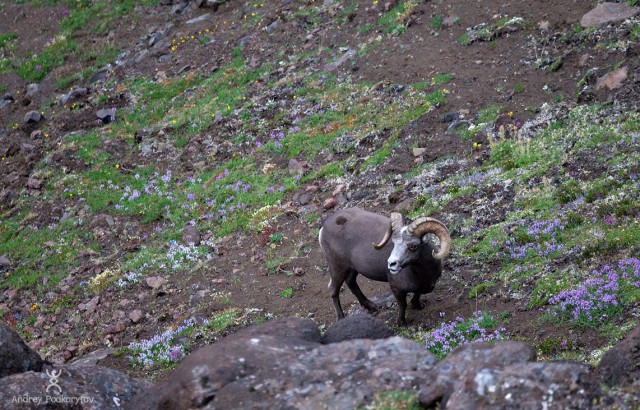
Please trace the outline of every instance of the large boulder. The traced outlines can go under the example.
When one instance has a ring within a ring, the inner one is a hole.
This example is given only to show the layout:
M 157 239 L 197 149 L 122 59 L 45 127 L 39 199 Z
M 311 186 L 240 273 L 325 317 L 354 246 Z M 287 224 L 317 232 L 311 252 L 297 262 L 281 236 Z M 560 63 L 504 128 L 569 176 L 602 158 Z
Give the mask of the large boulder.
M 228 390 L 235 391 L 235 382 L 249 376 L 254 382 L 265 375 L 276 375 L 278 365 L 291 362 L 302 352 L 310 350 L 319 345 L 321 337 L 318 327 L 310 319 L 286 318 L 269 321 L 264 324 L 243 329 L 212 345 L 201 348 L 188 356 L 172 373 L 168 383 L 157 385 L 135 399 L 130 408 L 161 409 L 190 408 L 202 408 L 211 402 L 216 403 L 223 394 L 229 395 Z M 268 400 L 254 389 L 253 394 L 230 394 L 237 397 L 235 407 L 242 407 L 245 400 Z M 256 374 L 263 375 L 256 378 Z
M 47 366 L 44 372 L 35 372 L 31 371 L 10 376 L 0 379 L 0 408 L 13 409 L 51 409 L 62 410 L 91 409 L 96 410 L 121 408 L 137 394 L 150 385 L 150 382 L 137 380 L 117 371 L 97 366 L 76 367 L 68 366 Z
M 640 379 L 640 368 L 638 364 L 640 363 L 640 324 L 620 342 L 604 354 L 596 370 L 596 373 L 601 382 L 609 386 L 618 386 L 616 385 L 628 386 L 636 384 Z
M 581 19 L 581 25 L 586 28 L 595 27 L 631 18 L 640 12 L 640 7 L 634 7 L 624 3 L 605 2 L 600 4 L 584 15 Z
M 356 339 L 322 346 L 318 328 L 311 320 L 290 318 L 276 320 L 232 334 L 213 345 L 202 348 L 190 355 L 168 377 L 168 382 L 157 385 L 137 396 L 129 408 L 162 409 L 187 408 L 247 408 L 262 409 L 285 408 L 310 408 L 352 409 L 368 404 L 378 391 L 415 389 L 433 376 L 429 371 L 437 362 L 434 356 L 418 343 L 397 337 L 376 340 Z
M 31 349 L 20 337 L 15 331 L 4 324 L 0 322 L 0 378 L 14 374 L 30 371 L 41 371 L 43 366 L 43 361 L 37 352 Z
M 424 407 L 438 406 L 449 409 L 494 408 L 504 409 L 537 408 L 579 409 L 589 408 L 593 400 L 601 394 L 589 367 L 582 364 L 570 362 L 535 362 L 535 353 L 532 347 L 523 343 L 506 341 L 492 345 L 482 344 L 468 344 L 455 349 L 448 357 L 439 362 L 433 371 L 435 381 L 421 386 L 419 400 Z

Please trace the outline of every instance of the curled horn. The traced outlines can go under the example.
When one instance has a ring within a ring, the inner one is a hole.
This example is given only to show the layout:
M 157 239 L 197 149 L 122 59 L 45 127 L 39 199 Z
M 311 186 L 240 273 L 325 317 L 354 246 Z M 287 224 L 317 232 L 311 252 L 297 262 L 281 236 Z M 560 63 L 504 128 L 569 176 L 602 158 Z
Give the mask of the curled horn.
M 449 253 L 451 246 L 451 238 L 447 228 L 443 223 L 433 218 L 425 217 L 419 217 L 410 224 L 407 229 L 409 233 L 414 235 L 417 237 L 421 237 L 427 233 L 431 233 L 437 236 L 440 242 L 440 251 L 437 253 L 433 250 L 433 258 L 439 260 L 444 258 Z
M 400 213 L 391 213 L 390 223 L 386 232 L 382 240 L 378 243 L 372 243 L 372 246 L 377 250 L 382 249 L 387 243 L 391 237 L 394 231 L 400 230 L 403 225 L 402 221 L 402 217 Z

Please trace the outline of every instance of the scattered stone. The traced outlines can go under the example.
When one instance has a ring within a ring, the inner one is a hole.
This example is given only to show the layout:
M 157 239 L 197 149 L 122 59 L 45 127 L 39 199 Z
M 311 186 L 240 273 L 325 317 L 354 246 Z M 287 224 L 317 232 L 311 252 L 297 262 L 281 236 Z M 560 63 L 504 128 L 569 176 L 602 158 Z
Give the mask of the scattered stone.
M 114 348 L 102 348 L 104 349 L 99 349 L 84 355 L 76 360 L 69 365 L 73 366 L 94 366 L 100 361 L 104 359 L 112 353 L 117 350 Z
M 448 16 L 443 19 L 442 24 L 443 27 L 452 27 L 452 26 L 460 21 L 460 18 L 457 16 Z
M 343 184 L 338 184 L 334 190 L 333 190 L 332 194 L 333 196 L 337 196 L 345 191 L 345 185 Z
M 210 16 L 210 13 L 206 13 L 198 17 L 188 20 L 185 24 L 189 25 L 194 24 L 208 20 Z
M 14 98 L 13 97 L 10 93 L 5 93 L 0 101 L 0 109 L 2 109 L 14 102 Z
M 454 121 L 459 120 L 461 117 L 459 113 L 457 112 L 452 112 L 450 113 L 444 114 L 441 119 L 442 122 L 445 123 L 450 123 Z
M 61 105 L 65 105 L 71 100 L 77 99 L 77 98 L 86 96 L 88 93 L 88 89 L 84 87 L 79 87 L 74 89 L 67 94 L 61 95 L 63 96 L 58 97 L 59 102 Z
M 415 157 L 419 157 L 423 155 L 427 150 L 427 148 L 414 148 L 413 147 L 412 152 L 414 156 Z
M 27 154 L 31 152 L 35 149 L 35 145 L 28 143 L 22 143 L 20 148 L 23 153 L 27 153 Z
M 31 189 L 38 190 L 40 190 L 42 186 L 42 181 L 36 178 L 34 178 L 32 177 L 27 180 L 26 186 Z
M 549 30 L 550 26 L 550 22 L 546 20 L 545 20 L 538 22 L 538 26 L 540 30 Z
M 324 68 L 325 71 L 333 71 L 335 70 L 347 61 L 355 57 L 357 54 L 356 50 L 350 49 L 348 49 L 341 57 L 334 61 L 325 65 Z
M 312 201 L 313 197 L 310 193 L 304 192 L 303 193 L 295 194 L 293 198 L 293 202 L 298 205 L 302 206 L 307 205 Z
M 161 277 L 155 276 L 150 276 L 152 277 L 147 277 L 145 278 L 145 282 L 149 287 L 153 289 L 157 289 L 161 287 L 168 282 L 167 281 L 167 280 Z
M 182 1 L 173 5 L 171 10 L 171 14 L 180 14 L 184 12 L 187 8 L 189 4 L 188 1 Z
M 32 83 L 27 85 L 27 90 L 26 95 L 30 97 L 32 97 L 38 93 L 39 89 L 39 88 L 38 84 L 34 83 Z
M 10 261 L 6 255 L 1 255 L 0 258 L 0 268 L 6 268 L 10 267 L 11 264 Z
M 39 111 L 33 110 L 25 114 L 23 121 L 26 125 L 33 125 L 39 123 L 44 118 Z
M 100 296 L 98 295 L 94 297 L 88 302 L 89 303 L 84 304 L 84 309 L 80 308 L 80 304 L 78 309 L 86 311 L 86 314 L 89 315 L 95 312 L 100 301 Z
M 633 17 L 640 12 L 640 8 L 638 7 L 629 6 L 628 4 L 622 3 L 605 2 L 600 4 L 583 16 L 580 22 L 582 27 L 586 28 L 595 27 L 602 25 L 627 19 Z
M 265 27 L 265 31 L 270 34 L 274 32 L 276 28 L 280 25 L 281 21 L 280 19 L 276 19 Z
M 628 68 L 624 66 L 609 73 L 605 75 L 598 80 L 596 84 L 596 90 L 599 90 L 605 87 L 611 90 L 617 89 L 621 87 L 623 83 L 627 78 Z
M 334 198 L 329 198 L 324 201 L 323 206 L 324 209 L 327 210 L 334 208 L 337 204 L 337 200 Z
M 40 372 L 44 364 L 38 353 L 32 350 L 21 338 L 15 331 L 0 321 L 0 378 L 19 373 L 30 371 Z
M 305 171 L 305 170 L 308 166 L 308 162 L 306 161 L 299 161 L 292 157 L 289 161 L 288 166 L 289 173 L 292 174 L 302 175 Z
M 115 121 L 115 108 L 111 109 L 101 109 L 96 112 L 97 117 L 102 124 L 107 124 L 113 121 Z
M 177 75 L 179 75 L 191 69 L 191 65 L 189 64 L 186 65 L 180 68 L 176 74 Z
M 124 332 L 124 331 L 126 327 L 124 323 L 120 322 L 114 324 L 107 327 L 104 331 L 105 334 L 109 335 L 116 334 Z
M 112 72 L 113 68 L 110 64 L 101 69 L 89 79 L 89 84 L 94 84 L 99 82 L 103 82 L 109 75 Z
M 413 197 L 409 197 L 397 203 L 394 209 L 396 212 L 400 212 L 403 213 L 404 211 L 408 211 L 412 209 L 413 209 L 414 203 L 414 199 Z
M 201 235 L 198 229 L 194 226 L 188 223 L 183 227 L 183 233 L 182 240 L 184 244 L 191 245 L 189 244 L 196 245 L 200 245 L 201 241 Z

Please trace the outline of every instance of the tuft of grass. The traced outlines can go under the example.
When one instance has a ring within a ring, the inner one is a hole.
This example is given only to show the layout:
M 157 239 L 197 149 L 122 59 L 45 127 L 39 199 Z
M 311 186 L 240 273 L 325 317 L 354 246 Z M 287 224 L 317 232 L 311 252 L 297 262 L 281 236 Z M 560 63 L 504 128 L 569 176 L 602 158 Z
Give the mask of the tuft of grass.
M 443 17 L 437 14 L 432 17 L 431 18 L 429 22 L 430 27 L 431 27 L 436 30 L 441 30 L 443 26 Z
M 292 298 L 294 293 L 294 291 L 293 287 L 289 287 L 284 289 L 280 292 L 280 297 L 283 298 Z
M 378 19 L 377 25 L 383 28 L 386 33 L 392 35 L 401 35 L 406 29 L 406 21 L 417 4 L 417 1 L 413 0 L 408 0 L 399 3 L 388 12 Z
M 1 34 L 0 35 L 0 49 L 7 48 L 10 43 L 13 40 L 17 39 L 17 35 L 13 33 L 3 33 Z
M 372 403 L 358 410 L 418 410 L 422 408 L 419 403 L 417 393 L 412 391 L 391 390 L 376 392 Z

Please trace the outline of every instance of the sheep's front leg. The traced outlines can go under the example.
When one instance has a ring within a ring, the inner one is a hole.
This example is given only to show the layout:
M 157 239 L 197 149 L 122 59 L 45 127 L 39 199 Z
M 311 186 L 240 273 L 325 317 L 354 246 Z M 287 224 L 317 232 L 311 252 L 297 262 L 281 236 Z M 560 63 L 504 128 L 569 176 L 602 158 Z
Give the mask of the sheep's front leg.
M 420 310 L 424 309 L 425 305 L 424 303 L 420 301 L 420 296 L 422 295 L 418 293 L 414 293 L 410 303 L 411 303 L 411 306 L 413 309 Z
M 357 272 L 354 272 L 347 277 L 346 281 L 347 285 L 351 291 L 356 297 L 361 305 L 366 309 L 373 315 L 377 314 L 379 310 L 379 306 L 373 302 L 368 299 L 363 293 L 359 287 L 356 280 Z
M 391 289 L 397 302 L 398 310 L 397 325 L 403 327 L 407 326 L 406 316 L 407 300 L 406 302 L 407 293 L 396 288 L 395 289 L 392 285 Z

